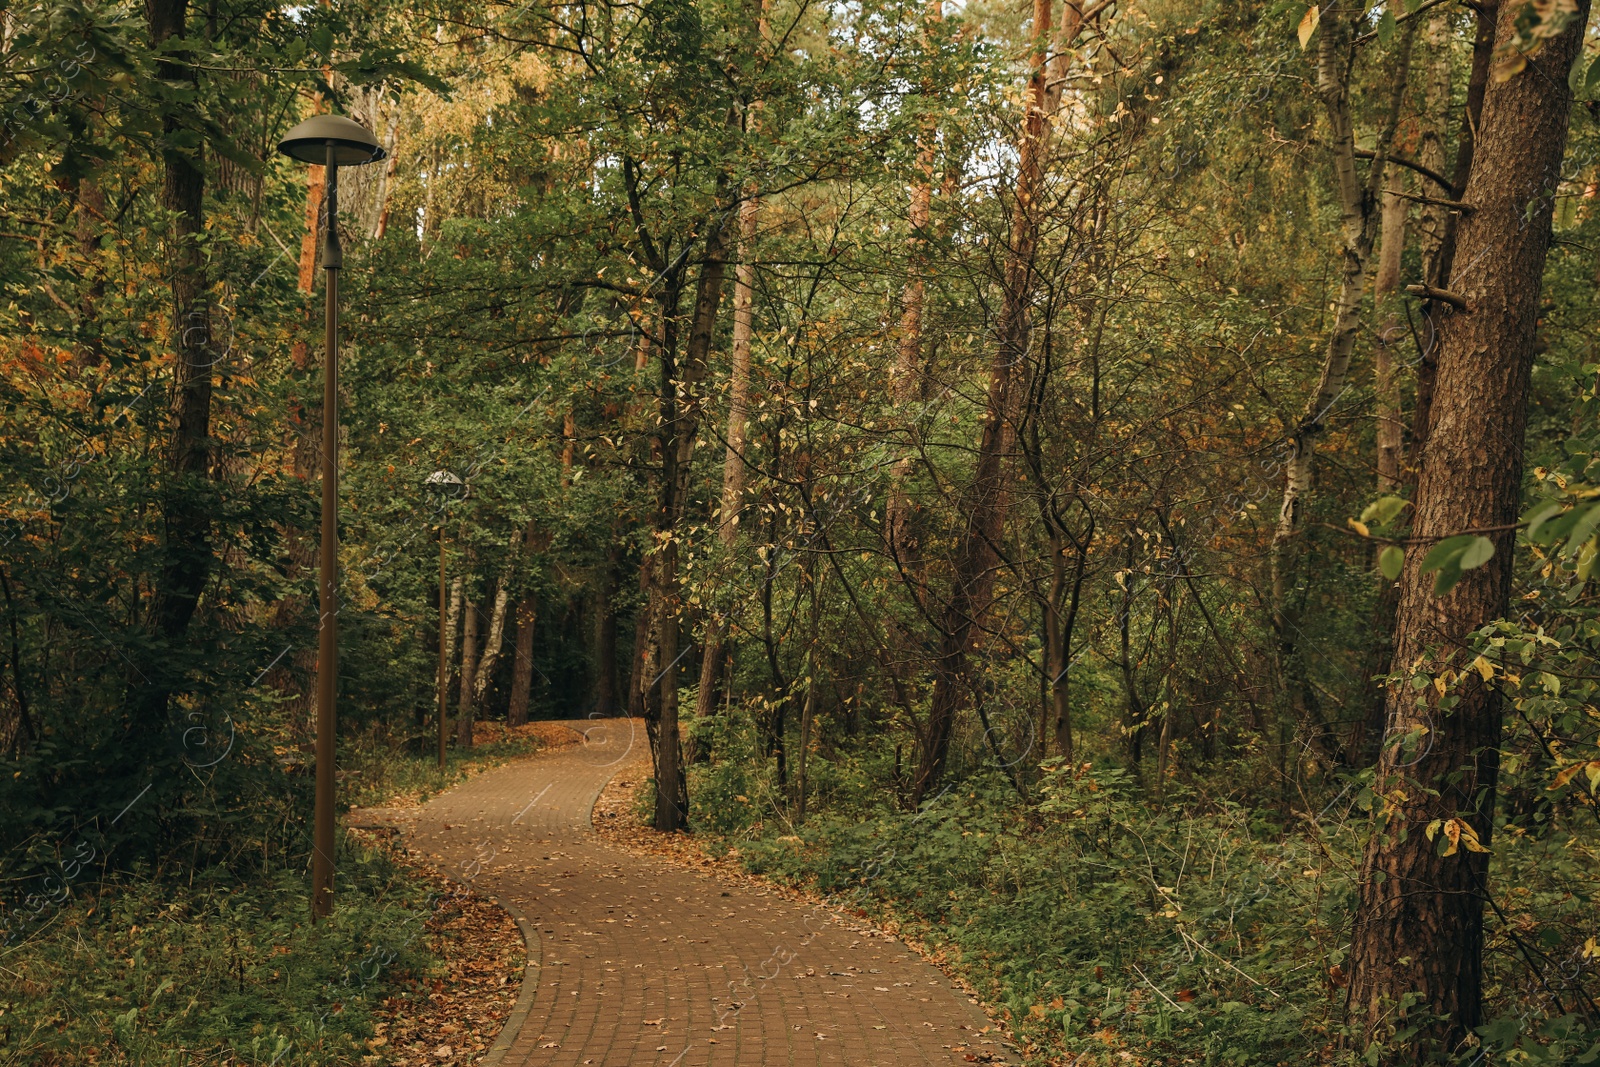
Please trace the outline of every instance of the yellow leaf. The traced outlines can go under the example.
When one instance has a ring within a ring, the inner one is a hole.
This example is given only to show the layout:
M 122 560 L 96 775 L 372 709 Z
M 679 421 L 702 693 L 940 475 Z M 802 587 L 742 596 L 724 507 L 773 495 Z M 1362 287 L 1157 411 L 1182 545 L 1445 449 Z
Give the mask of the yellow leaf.
M 1355 519 L 1347 519 L 1347 524 L 1362 537 L 1370 537 L 1369 527 L 1365 524 Z
M 1318 25 L 1320 17 L 1320 11 L 1318 5 L 1311 5 L 1299 23 L 1298 32 L 1298 38 L 1301 49 L 1305 51 L 1311 37 Z
M 1494 673 L 1493 665 L 1483 656 L 1479 654 L 1473 662 L 1472 666 L 1480 675 L 1485 682 L 1492 681 Z
M 1565 768 L 1557 774 L 1549 788 L 1551 790 L 1559 789 L 1566 785 L 1579 771 L 1585 769 L 1586 763 L 1575 763 Z

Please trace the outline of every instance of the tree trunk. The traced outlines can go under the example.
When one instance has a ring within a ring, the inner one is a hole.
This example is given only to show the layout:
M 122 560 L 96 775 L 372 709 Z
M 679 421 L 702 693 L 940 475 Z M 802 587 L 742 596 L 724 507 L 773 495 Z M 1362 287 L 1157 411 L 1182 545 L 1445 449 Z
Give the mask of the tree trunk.
M 1374 390 L 1376 402 L 1376 489 L 1382 495 L 1400 491 L 1403 442 L 1396 350 L 1409 341 L 1409 329 L 1400 321 L 1397 306 L 1409 202 L 1398 194 L 1403 190 L 1404 175 L 1397 166 L 1387 176 L 1382 213 L 1378 266 L 1374 283 L 1375 305 L 1386 317 L 1374 340 Z M 1378 574 L 1378 592 L 1373 606 L 1371 630 L 1364 673 L 1362 714 L 1352 728 L 1344 749 L 1355 766 L 1369 766 L 1376 760 L 1378 742 L 1382 735 L 1387 689 L 1381 679 L 1392 667 L 1394 613 L 1398 605 L 1398 584 Z M 1369 552 L 1369 565 L 1375 561 L 1375 552 Z
M 737 538 L 737 529 L 745 491 L 748 408 L 753 327 L 753 251 L 759 225 L 760 203 L 752 192 L 741 206 L 740 217 L 741 231 L 739 259 L 735 274 L 729 406 L 718 534 L 724 553 L 731 557 Z M 715 614 L 706 628 L 706 647 L 702 659 L 695 718 L 706 718 L 714 713 L 717 699 L 717 680 L 727 635 L 728 619 Z M 691 761 L 700 754 L 690 751 Z
M 1070 648 L 1087 567 L 1087 545 L 1092 535 L 1092 528 L 1081 546 L 1075 545 L 1075 561 L 1069 577 L 1066 564 L 1067 540 L 1059 529 L 1053 529 L 1051 537 L 1052 565 L 1052 582 L 1045 611 L 1045 638 L 1046 684 L 1048 700 L 1047 729 L 1041 732 L 1040 744 L 1070 763 L 1074 757 L 1069 689 Z
M 1451 197 L 1459 200 L 1470 179 L 1481 125 L 1481 113 L 1494 59 L 1499 0 L 1485 0 L 1476 7 L 1476 28 L 1472 65 L 1458 140 Z M 1440 302 L 1425 302 L 1423 309 L 1426 319 L 1425 342 L 1418 365 L 1412 424 L 1412 442 L 1406 472 L 1407 484 L 1414 485 L 1429 434 L 1442 321 L 1452 310 Z M 1445 212 L 1436 246 L 1425 262 L 1427 284 L 1444 290 L 1450 287 L 1460 219 L 1455 212 Z M 1440 97 L 1447 105 L 1449 95 Z
M 475 702 L 480 705 L 491 681 L 503 642 L 504 628 L 511 587 L 518 583 L 524 543 L 524 531 L 519 527 L 513 531 L 509 541 L 506 560 L 500 576 L 496 583 L 488 633 L 474 683 Z
M 202 487 L 210 473 L 210 419 L 213 357 L 205 259 L 200 242 L 204 229 L 204 174 L 199 160 L 169 141 L 161 151 L 162 183 L 159 205 L 172 216 L 166 247 L 173 315 L 171 334 L 175 351 L 165 462 L 168 476 L 160 499 L 165 536 L 160 573 L 151 602 L 150 623 L 155 636 L 172 646 L 184 640 L 212 566 L 211 521 L 213 510 Z M 165 719 L 171 694 L 183 683 L 181 673 L 165 666 L 173 657 L 155 657 L 162 666 L 133 686 L 134 717 L 152 739 Z M 152 45 L 160 52 L 186 35 L 187 0 L 150 0 L 146 8 Z M 158 60 L 155 75 L 170 85 L 193 85 L 195 78 L 187 53 L 180 50 Z M 163 129 L 169 138 L 187 125 L 179 115 L 170 111 L 163 116 Z
M 1398 306 L 1401 265 L 1406 239 L 1409 202 L 1402 196 L 1405 174 L 1397 167 L 1391 169 L 1387 177 L 1381 217 L 1381 233 L 1378 262 L 1374 285 L 1374 304 L 1386 315 L 1375 342 L 1376 454 L 1377 489 L 1381 493 L 1392 493 L 1398 489 L 1402 443 L 1400 393 L 1394 349 L 1409 340 L 1409 334 L 1402 322 Z
M 473 743 L 473 721 L 478 661 L 477 641 L 479 630 L 479 608 L 469 595 L 463 601 L 464 620 L 462 642 L 461 672 L 458 693 L 457 743 L 464 748 L 471 748 Z
M 943 775 L 956 712 L 968 689 L 967 651 L 975 627 L 987 613 L 999 557 L 1007 489 L 1005 463 L 1013 447 L 1017 400 L 1015 373 L 1027 352 L 1030 330 L 1029 312 L 1034 288 L 1034 258 L 1039 226 L 1037 198 L 1043 189 L 1043 170 L 1049 130 L 1052 88 L 1047 77 L 1051 36 L 1052 0 L 1035 0 L 1029 104 L 1019 151 L 1019 166 L 996 349 L 990 368 L 986 413 L 974 476 L 960 498 L 966 525 L 955 562 L 952 590 L 941 613 L 941 631 L 929 712 L 912 792 L 912 805 L 920 804 Z M 1067 3 L 1062 39 L 1071 43 L 1081 26 L 1081 7 Z
M 516 630 L 515 661 L 513 667 L 513 684 L 508 713 L 508 725 L 513 727 L 523 725 L 527 722 L 533 670 L 533 661 L 537 615 L 537 599 L 530 594 L 520 602 L 516 610 Z
M 1273 624 L 1277 641 L 1276 679 L 1280 701 L 1288 707 L 1325 762 L 1340 767 L 1350 762 L 1340 739 L 1323 718 L 1304 664 L 1299 608 L 1304 571 L 1303 530 L 1308 499 L 1313 487 L 1313 462 L 1316 442 L 1326 428 L 1325 418 L 1345 388 L 1352 353 L 1360 324 L 1367 270 L 1380 222 L 1379 196 L 1409 74 L 1409 57 L 1415 32 L 1415 19 L 1404 24 L 1390 81 L 1387 113 L 1364 181 L 1359 174 L 1349 95 L 1354 14 L 1347 5 L 1333 5 L 1324 10 L 1318 29 L 1317 89 L 1326 109 L 1333 168 L 1341 215 L 1340 289 L 1318 383 L 1301 418 L 1289 435 L 1290 455 L 1286 466 L 1283 496 L 1270 552 Z
M 1508 611 L 1523 466 L 1523 447 L 1541 282 L 1551 235 L 1552 206 L 1567 135 L 1571 96 L 1566 78 L 1582 42 L 1589 4 L 1581 0 L 1573 23 L 1530 58 L 1526 69 L 1485 93 L 1475 163 L 1462 198 L 1475 209 L 1459 223 L 1451 287 L 1468 302 L 1468 310 L 1442 317 L 1432 424 L 1417 486 L 1413 535 L 1418 544 L 1407 555 L 1397 629 L 1396 661 L 1437 675 L 1469 643 L 1472 632 Z M 1493 827 L 1502 709 L 1498 688 L 1466 669 L 1451 694 L 1460 701 L 1446 712 L 1434 687 L 1398 687 L 1390 695 L 1386 734 L 1373 793 L 1386 798 L 1386 815 L 1365 848 L 1350 954 L 1352 1020 L 1370 1042 L 1405 1024 L 1401 997 L 1417 994 L 1416 1010 L 1444 1017 L 1395 1052 L 1390 1062 L 1422 1062 L 1434 1054 L 1455 1052 L 1482 1019 L 1484 916 L 1488 856 L 1465 848 L 1447 857 L 1425 831 L 1440 820 L 1460 819 L 1488 848 Z M 1427 544 L 1474 528 L 1493 531 L 1494 555 L 1441 598 L 1420 568 Z M 1509 41 L 1520 6 L 1504 7 L 1497 40 Z
M 662 832 L 675 832 L 687 827 L 688 805 L 678 717 L 678 671 L 681 606 L 677 575 L 678 535 L 688 494 L 690 472 L 703 404 L 703 389 L 725 268 L 726 250 L 720 221 L 713 221 L 708 232 L 689 335 L 680 372 L 667 345 L 661 350 L 661 410 L 663 472 L 657 522 L 658 542 L 656 573 L 660 668 L 658 675 L 660 711 L 655 755 L 657 794 L 654 828 Z
M 298 288 L 303 293 L 310 294 L 314 288 L 320 243 L 318 238 L 325 187 L 325 167 L 313 164 L 308 167 L 306 207 L 306 232 L 303 238 L 298 266 Z
M 596 659 L 595 714 L 601 717 L 615 717 L 619 711 L 617 691 L 617 623 L 613 602 L 621 560 L 621 549 L 614 544 L 601 571 L 601 583 L 595 594 Z
M 497 583 L 490 620 L 488 633 L 473 685 L 475 704 L 481 704 L 491 681 L 503 642 L 504 627 L 509 599 L 508 575 Z
M 640 603 L 635 616 L 635 629 L 629 687 L 628 714 L 632 717 L 651 720 L 650 708 L 652 688 L 649 683 L 655 659 L 650 650 L 653 631 L 654 597 L 651 575 L 653 557 L 647 555 L 640 563 L 639 574 Z
M 924 277 L 937 131 L 930 122 L 921 135 L 922 146 L 917 163 L 920 175 L 911 187 L 908 210 L 907 267 L 909 276 L 902 298 L 902 314 L 891 391 L 900 418 L 905 421 L 907 454 L 897 461 L 893 468 L 884 524 L 886 548 L 917 578 L 918 596 L 921 587 L 919 557 L 910 521 L 910 502 L 903 487 L 912 470 L 917 406 L 922 394 L 922 338 L 926 293 Z M 943 0 L 930 0 L 925 16 L 927 24 L 943 20 Z M 932 97 L 937 91 L 934 85 L 923 83 L 922 92 Z

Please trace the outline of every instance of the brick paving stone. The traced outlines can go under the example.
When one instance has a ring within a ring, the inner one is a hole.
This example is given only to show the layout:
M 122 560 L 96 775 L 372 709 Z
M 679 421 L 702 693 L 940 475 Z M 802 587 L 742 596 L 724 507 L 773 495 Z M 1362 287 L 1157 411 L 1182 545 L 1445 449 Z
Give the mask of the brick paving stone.
M 637 720 L 575 721 L 584 742 L 484 773 L 433 800 L 417 814 L 411 842 L 522 911 L 541 936 L 539 977 L 533 1004 L 503 1064 L 545 1067 L 701 1067 L 705 1065 L 890 1067 L 896 1064 L 1018 1063 L 977 1006 L 939 971 L 888 935 L 758 888 L 719 882 L 713 875 L 615 849 L 590 830 L 590 811 L 608 780 L 648 742 Z

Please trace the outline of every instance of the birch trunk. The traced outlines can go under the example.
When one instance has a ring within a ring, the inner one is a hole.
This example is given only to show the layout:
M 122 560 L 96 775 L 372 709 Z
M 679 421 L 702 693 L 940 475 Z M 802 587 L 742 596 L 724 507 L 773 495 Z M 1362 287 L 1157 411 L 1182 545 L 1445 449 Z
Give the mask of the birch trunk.
M 1304 576 L 1303 532 L 1306 510 L 1313 484 L 1315 446 L 1332 406 L 1345 391 L 1354 344 L 1360 326 L 1367 271 L 1380 220 L 1379 195 L 1409 73 L 1409 58 L 1416 20 L 1404 23 L 1391 76 L 1387 112 L 1365 180 L 1358 174 L 1354 127 L 1349 100 L 1353 20 L 1349 5 L 1331 5 L 1323 14 L 1318 30 L 1317 88 L 1327 113 L 1328 139 L 1341 214 L 1340 286 L 1318 383 L 1297 425 L 1291 429 L 1283 495 L 1270 553 L 1273 622 L 1277 643 L 1276 677 L 1280 701 L 1286 704 L 1325 762 L 1342 767 L 1350 761 L 1341 741 L 1323 717 L 1302 656 L 1299 607 L 1296 602 Z

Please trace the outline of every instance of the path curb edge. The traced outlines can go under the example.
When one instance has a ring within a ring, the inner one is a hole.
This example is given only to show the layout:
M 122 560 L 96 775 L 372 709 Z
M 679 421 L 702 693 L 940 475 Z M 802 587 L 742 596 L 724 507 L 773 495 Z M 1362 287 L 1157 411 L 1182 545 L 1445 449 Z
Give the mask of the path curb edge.
M 496 1041 L 478 1062 L 479 1067 L 497 1067 L 509 1052 L 532 1008 L 539 982 L 539 974 L 542 963 L 542 946 L 538 931 L 518 908 L 499 896 L 489 895 L 492 901 L 515 920 L 524 939 L 527 957 L 520 993 Z

